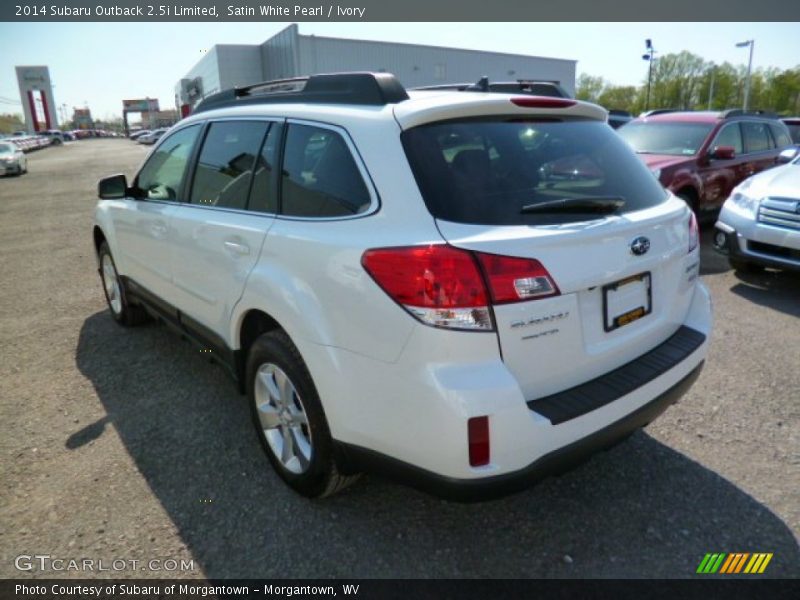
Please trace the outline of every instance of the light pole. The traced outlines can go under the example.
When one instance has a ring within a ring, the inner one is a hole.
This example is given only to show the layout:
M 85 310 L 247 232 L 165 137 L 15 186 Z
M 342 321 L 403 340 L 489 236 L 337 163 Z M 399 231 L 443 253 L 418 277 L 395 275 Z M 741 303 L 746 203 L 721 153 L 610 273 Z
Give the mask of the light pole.
M 749 40 L 735 44 L 737 48 L 749 47 L 749 57 L 744 96 L 743 109 L 746 112 L 748 108 L 749 102 L 750 85 L 751 77 L 752 63 L 754 44 L 754 40 Z
M 647 91 L 646 100 L 645 112 L 649 111 L 649 106 L 651 90 L 652 73 L 654 56 L 656 52 L 653 47 L 651 39 L 646 39 L 645 42 L 647 52 L 642 55 L 642 59 L 649 62 Z

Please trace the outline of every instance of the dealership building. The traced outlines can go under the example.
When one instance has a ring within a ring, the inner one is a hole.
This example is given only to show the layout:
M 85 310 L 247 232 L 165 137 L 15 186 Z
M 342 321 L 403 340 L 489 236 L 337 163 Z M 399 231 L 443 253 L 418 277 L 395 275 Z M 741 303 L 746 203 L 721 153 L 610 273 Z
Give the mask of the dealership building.
M 228 88 L 272 80 L 322 73 L 350 71 L 392 72 L 406 88 L 429 85 L 475 82 L 484 74 L 492 81 L 511 81 L 521 79 L 556 82 L 574 96 L 576 64 L 573 60 L 399 43 L 300 35 L 297 24 L 293 24 L 259 45 L 215 45 L 205 55 L 176 85 L 176 105 L 184 115 L 203 97 Z

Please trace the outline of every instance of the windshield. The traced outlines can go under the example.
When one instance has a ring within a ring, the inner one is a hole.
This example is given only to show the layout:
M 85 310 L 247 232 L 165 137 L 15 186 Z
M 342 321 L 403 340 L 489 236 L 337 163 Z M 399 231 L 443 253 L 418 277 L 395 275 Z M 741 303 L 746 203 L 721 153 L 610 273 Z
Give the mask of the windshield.
M 0 153 L 13 153 L 15 150 L 14 146 L 10 144 L 0 144 Z
M 713 124 L 703 123 L 669 122 L 654 122 L 635 122 L 629 123 L 619 129 L 618 134 L 632 146 L 634 150 L 640 153 L 682 156 L 690 156 L 696 154 L 713 128 Z
M 450 121 L 419 126 L 402 133 L 402 140 L 414 174 L 429 211 L 436 218 L 463 223 L 505 225 L 565 223 L 598 218 L 599 211 L 623 213 L 656 205 L 667 199 L 667 193 L 637 157 L 605 122 L 581 120 L 501 120 L 493 119 Z M 536 204 L 544 205 L 537 211 Z

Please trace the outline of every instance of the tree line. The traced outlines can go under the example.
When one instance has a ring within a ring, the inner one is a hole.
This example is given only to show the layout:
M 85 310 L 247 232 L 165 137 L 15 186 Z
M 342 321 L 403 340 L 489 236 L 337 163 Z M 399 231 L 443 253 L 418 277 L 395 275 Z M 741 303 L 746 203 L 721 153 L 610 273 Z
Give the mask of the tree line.
M 720 110 L 742 107 L 747 73 L 747 65 L 733 65 L 728 62 L 718 64 L 686 51 L 678 53 L 667 54 L 654 60 L 650 93 L 649 109 L 670 108 L 684 110 Z M 800 115 L 800 65 L 790 69 L 782 70 L 774 67 L 754 69 L 751 75 L 749 109 L 753 110 L 760 109 L 788 116 Z M 617 86 L 601 77 L 581 73 L 576 83 L 576 98 L 599 104 L 609 109 L 626 110 L 636 115 L 645 110 L 647 91 L 647 76 L 640 86 Z M 643 72 L 648 65 L 643 63 Z

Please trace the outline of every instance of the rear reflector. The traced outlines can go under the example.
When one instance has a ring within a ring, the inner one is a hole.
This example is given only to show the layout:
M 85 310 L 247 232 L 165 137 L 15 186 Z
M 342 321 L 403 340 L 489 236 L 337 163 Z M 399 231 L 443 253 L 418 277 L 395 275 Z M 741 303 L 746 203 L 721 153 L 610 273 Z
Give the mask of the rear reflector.
M 511 257 L 482 253 L 476 253 L 479 262 L 485 273 L 489 286 L 493 304 L 503 304 L 550 296 L 559 295 L 559 290 L 547 270 L 537 260 L 515 257 Z
M 531 96 L 529 97 L 516 97 L 511 99 L 511 102 L 517 106 L 529 108 L 565 108 L 573 106 L 576 104 L 576 100 L 562 98 L 544 97 Z
M 468 436 L 469 458 L 470 466 L 476 467 L 489 464 L 490 458 L 489 416 L 481 416 L 468 419 Z

